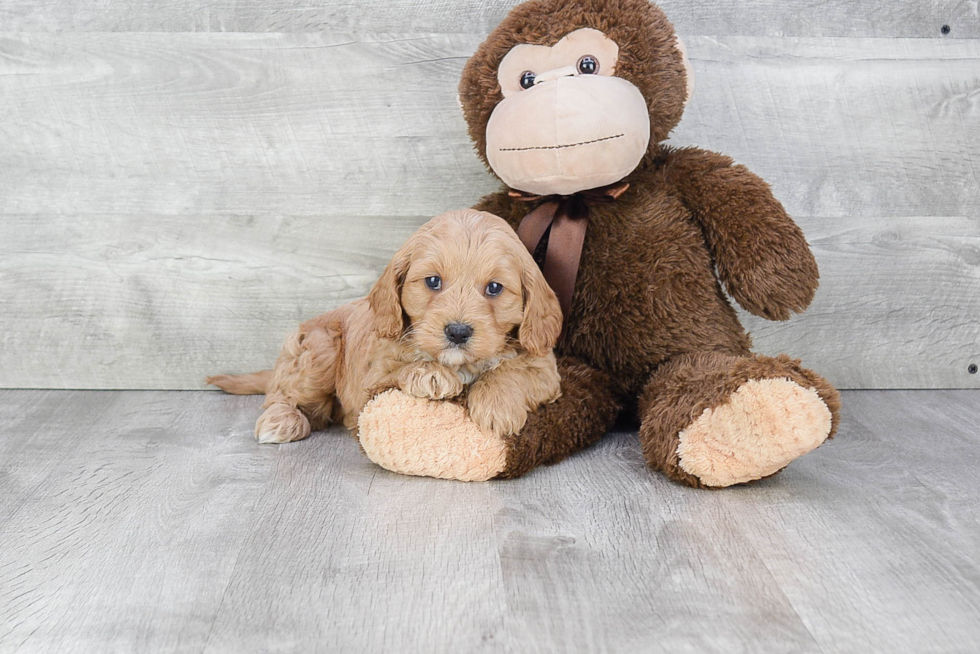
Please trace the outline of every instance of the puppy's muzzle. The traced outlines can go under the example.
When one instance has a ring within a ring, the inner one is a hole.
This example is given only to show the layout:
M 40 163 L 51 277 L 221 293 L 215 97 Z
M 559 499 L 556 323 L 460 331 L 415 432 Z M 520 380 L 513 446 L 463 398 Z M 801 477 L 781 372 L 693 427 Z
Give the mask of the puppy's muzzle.
M 447 340 L 453 345 L 458 346 L 462 346 L 469 340 L 473 333 L 473 329 L 471 325 L 457 322 L 446 324 L 444 331 Z

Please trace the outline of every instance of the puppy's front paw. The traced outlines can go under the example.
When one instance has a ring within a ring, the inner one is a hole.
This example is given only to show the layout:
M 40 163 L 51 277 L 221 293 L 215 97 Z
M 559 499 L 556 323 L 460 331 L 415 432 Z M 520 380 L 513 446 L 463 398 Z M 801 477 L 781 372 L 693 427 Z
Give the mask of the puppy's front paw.
M 439 400 L 454 397 L 460 394 L 463 389 L 463 384 L 455 372 L 442 365 L 430 363 L 424 363 L 405 367 L 400 375 L 399 384 L 401 390 L 413 396 L 426 399 Z
M 527 420 L 527 412 L 523 396 L 502 385 L 478 381 L 473 385 L 467 398 L 467 407 L 470 418 L 481 428 L 492 431 L 499 436 L 511 435 L 519 432 Z
M 286 404 L 278 403 L 267 408 L 257 421 L 255 429 L 256 439 L 261 443 L 286 443 L 304 439 L 310 435 L 311 427 L 308 419 L 297 409 Z

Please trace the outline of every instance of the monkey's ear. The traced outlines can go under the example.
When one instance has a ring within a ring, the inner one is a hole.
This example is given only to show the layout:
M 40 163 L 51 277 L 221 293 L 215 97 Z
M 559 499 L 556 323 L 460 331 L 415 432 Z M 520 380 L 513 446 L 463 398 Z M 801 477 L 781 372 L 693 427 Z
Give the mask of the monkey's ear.
M 524 250 L 522 258 L 522 281 L 524 301 L 523 319 L 519 329 L 518 336 L 521 346 L 530 354 L 536 357 L 545 356 L 554 348 L 560 335 L 562 327 L 562 312 L 558 299 L 529 253 Z
M 686 47 L 679 35 L 675 35 L 675 47 L 681 54 L 686 76 L 686 95 L 684 103 L 686 107 L 693 95 L 695 84 L 694 71 L 687 55 Z
M 382 338 L 394 339 L 399 337 L 404 329 L 403 309 L 401 303 L 401 293 L 405 278 L 412 260 L 415 238 L 410 238 L 395 254 L 376 283 L 368 294 L 368 300 L 373 314 L 375 331 Z

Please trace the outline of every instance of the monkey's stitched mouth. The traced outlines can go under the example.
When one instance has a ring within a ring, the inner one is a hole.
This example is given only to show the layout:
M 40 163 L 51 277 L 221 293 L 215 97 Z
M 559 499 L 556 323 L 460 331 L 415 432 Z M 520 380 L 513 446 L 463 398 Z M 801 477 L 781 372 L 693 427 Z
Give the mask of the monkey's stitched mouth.
M 501 148 L 497 151 L 503 152 L 514 151 L 547 150 L 561 149 L 591 144 L 615 139 L 623 137 L 625 134 L 622 133 L 614 135 L 577 143 L 551 146 L 536 146 L 517 148 Z

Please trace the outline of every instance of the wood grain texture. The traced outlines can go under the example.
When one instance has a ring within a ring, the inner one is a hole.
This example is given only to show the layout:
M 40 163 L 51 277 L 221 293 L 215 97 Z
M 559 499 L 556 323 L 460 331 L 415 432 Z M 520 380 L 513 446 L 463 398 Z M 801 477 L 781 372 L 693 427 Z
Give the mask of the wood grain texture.
M 62 217 L 14 216 L 0 222 L 0 295 L 6 302 L 0 317 L 0 387 L 61 388 L 200 388 L 205 374 L 263 369 L 271 365 L 286 334 L 301 321 L 366 294 L 393 252 L 426 217 L 327 219 L 312 217 L 172 217 L 150 221 L 141 216 Z M 964 218 L 874 218 L 843 227 L 837 219 L 803 219 L 822 272 L 821 288 L 810 311 L 783 324 L 742 315 L 760 352 L 793 354 L 843 388 L 980 387 L 980 375 L 968 373 L 970 363 L 980 363 L 980 222 Z
M 329 31 L 312 33 L 5 33 L 0 36 L 0 193 L 0 386 L 72 388 L 196 388 L 203 373 L 269 366 L 285 333 L 300 320 L 364 294 L 393 250 L 426 217 L 471 203 L 497 186 L 473 153 L 454 99 L 457 76 L 481 35 L 409 33 L 415 10 L 396 5 L 405 22 L 401 34 L 343 33 L 343 16 L 362 12 L 381 21 L 387 9 L 330 5 L 340 21 Z M 765 178 L 806 231 L 821 264 L 822 287 L 810 312 L 783 325 L 746 317 L 760 351 L 793 353 L 843 387 L 979 387 L 980 376 L 966 372 L 980 357 L 980 178 L 976 165 L 980 127 L 980 41 L 900 38 L 775 38 L 762 36 L 693 36 L 687 40 L 698 80 L 695 99 L 671 141 L 727 152 Z M 969 6 L 926 3 L 900 11 L 966 11 Z M 109 3 L 90 10 L 104 19 L 127 4 Z M 58 4 L 41 4 L 37 16 L 57 17 Z M 88 9 L 76 3 L 72 10 L 81 21 Z M 501 10 L 484 3 L 470 14 Z M 821 8 L 831 17 L 843 3 Z M 238 3 L 241 17 L 253 5 Z
M 980 460 L 975 423 L 980 411 L 980 392 L 915 393 L 866 391 L 843 394 L 845 429 L 827 448 L 828 458 L 811 461 L 804 492 L 775 490 L 747 512 L 740 512 L 739 526 L 810 630 L 823 652 L 900 651 L 911 644 L 920 652 L 970 652 L 979 640 L 973 626 L 955 617 L 962 612 L 980 613 L 980 570 L 976 563 L 980 547 L 979 505 L 974 483 L 958 484 L 948 475 L 972 475 Z M 927 638 L 920 630 L 920 619 L 930 620 L 932 636 Z M 869 621 L 862 607 L 873 604 L 875 617 Z M 799 519 L 808 526 L 802 529 L 784 529 Z M 882 596 L 879 584 L 887 578 L 890 590 Z M 904 605 L 906 598 L 914 596 L 917 609 Z M 843 525 L 849 525 L 846 534 L 836 535 Z
M 242 401 L 217 405 L 207 397 L 182 394 L 86 394 L 0 395 L 2 488 L 0 523 L 0 651 L 199 651 L 206 641 L 238 554 L 251 527 L 249 516 L 267 480 L 276 452 L 256 449 L 251 441 L 236 436 L 247 431 L 254 402 Z
M 129 214 L 429 215 L 470 204 L 497 186 L 473 153 L 454 97 L 459 72 L 480 38 L 469 35 L 358 36 L 323 34 L 51 34 L 11 35 L 0 41 L 0 173 L 0 214 Z M 853 218 L 869 216 L 975 216 L 980 201 L 975 140 L 962 136 L 980 132 L 980 41 L 916 39 L 779 39 L 748 37 L 697 37 L 688 43 L 698 80 L 694 100 L 671 142 L 693 144 L 731 155 L 769 181 L 792 215 Z
M 403 31 L 457 33 L 486 33 L 501 20 L 518 0 L 362 0 L 340 3 L 329 0 L 217 0 L 203 4 L 180 0 L 73 0 L 6 0 L 0 7 L 0 24 L 13 31 L 256 32 L 306 32 L 328 30 L 394 32 Z M 721 0 L 711 3 L 694 3 L 683 0 L 662 0 L 658 2 L 683 35 L 930 37 L 939 37 L 942 25 L 950 25 L 949 38 L 974 38 L 980 35 L 977 3 L 954 0 L 889 1 L 885 0 L 829 0 L 817 3 L 800 0 Z
M 437 480 L 399 476 L 380 469 L 367 460 L 354 440 L 333 429 L 304 451 L 283 451 L 254 516 L 276 523 L 275 529 L 255 529 L 246 541 L 204 652 L 269 651 L 308 651 L 310 642 L 329 652 L 440 652 L 499 651 L 507 603 L 493 531 L 497 504 L 493 488 L 484 484 L 441 483 Z
M 756 351 L 772 354 L 785 352 L 799 358 L 842 388 L 980 388 L 980 374 L 970 374 L 970 364 L 980 365 L 980 218 L 885 218 L 864 216 L 859 219 L 799 218 L 817 259 L 822 279 L 814 301 L 806 312 L 785 322 L 773 322 L 739 311 L 744 325 L 752 334 Z
M 455 98 L 456 78 L 474 43 L 470 37 L 380 36 L 362 39 L 332 33 L 303 35 L 71 34 L 14 36 L 2 41 L 0 61 L 0 115 L 12 117 L 0 123 L 0 139 L 11 145 L 0 150 L 0 169 L 3 173 L 0 213 L 78 213 L 345 215 L 420 215 L 468 205 L 494 185 L 473 154 Z
M 111 216 L 6 217 L 0 224 L 0 294 L 5 300 L 0 326 L 3 361 L 0 386 L 54 388 L 200 388 L 205 375 L 228 369 L 258 369 L 271 366 L 286 335 L 304 320 L 366 294 L 394 251 L 426 218 L 360 218 L 343 221 L 306 217 L 171 216 L 164 219 Z
M 258 446 L 250 434 L 261 400 L 212 393 L 0 391 L 0 651 L 274 651 L 701 652 L 971 652 L 980 636 L 980 516 L 974 480 L 980 460 L 980 392 L 846 392 L 840 435 L 772 479 L 718 492 L 681 488 L 644 467 L 635 432 L 617 432 L 570 460 L 512 481 L 469 484 L 398 476 L 371 465 L 351 438 L 334 429 L 286 446 Z

